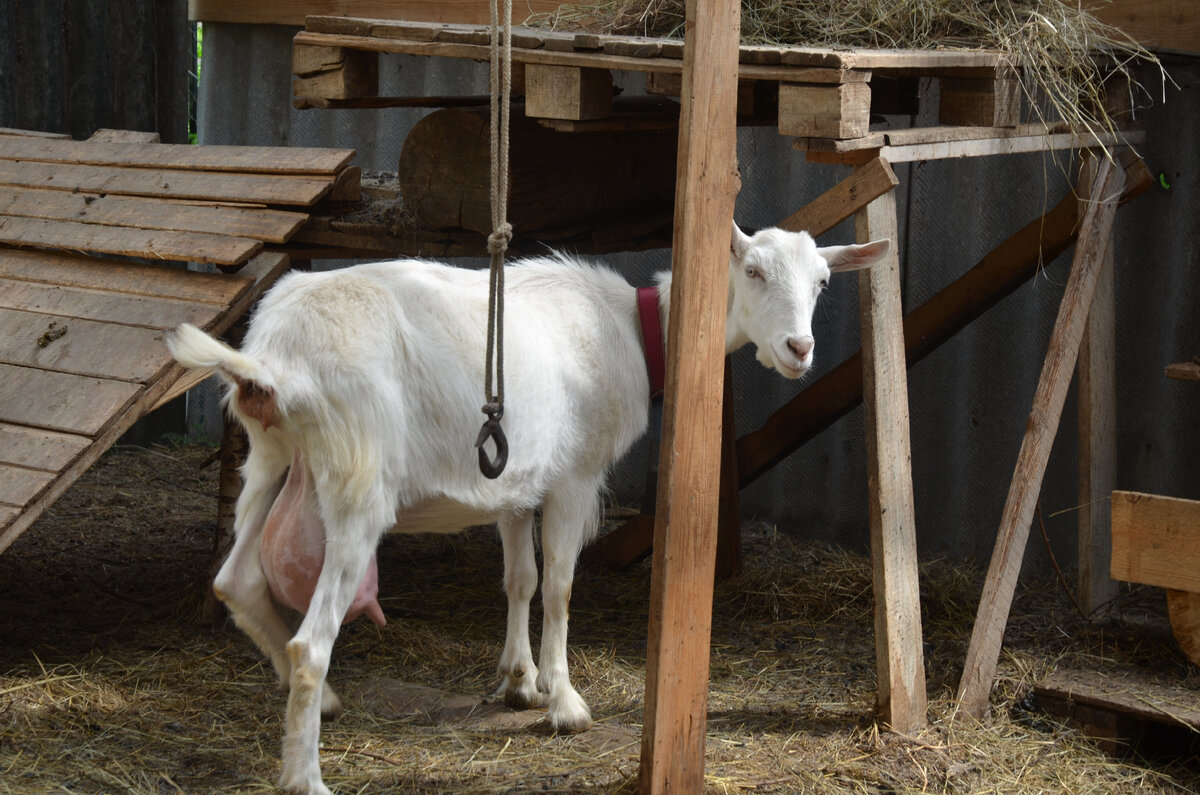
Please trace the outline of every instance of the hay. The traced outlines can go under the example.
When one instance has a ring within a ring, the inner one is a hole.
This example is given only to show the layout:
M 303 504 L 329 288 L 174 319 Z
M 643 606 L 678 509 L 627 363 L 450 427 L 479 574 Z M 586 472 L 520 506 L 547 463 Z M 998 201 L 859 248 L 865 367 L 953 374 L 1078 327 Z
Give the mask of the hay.
M 1023 85 L 1035 117 L 1045 121 L 1065 121 L 1076 133 L 1113 131 L 1116 123 L 1102 103 L 1104 80 L 1111 71 L 1129 77 L 1129 65 L 1138 59 L 1161 67 L 1156 57 L 1120 30 L 1101 21 L 1087 11 L 1060 0 L 778 0 L 743 0 L 741 18 L 742 43 L 840 48 L 959 49 L 978 48 L 1002 51 L 1023 67 Z M 682 38 L 685 0 L 607 0 L 592 4 L 565 4 L 554 12 L 530 17 L 525 24 L 561 29 L 580 29 L 619 34 Z
M 708 792 L 1193 792 L 1200 786 L 1200 760 L 1110 759 L 1079 733 L 1029 709 L 1028 696 L 1036 678 L 1067 665 L 1181 682 L 1200 692 L 1200 676 L 1172 646 L 1160 591 L 1136 588 L 1122 595 L 1123 622 L 1090 626 L 1077 618 L 1050 578 L 1025 580 L 1013 610 L 989 721 L 955 719 L 952 694 L 965 653 L 982 571 L 940 560 L 923 563 L 921 584 L 932 723 L 912 737 L 881 731 L 874 719 L 874 656 L 869 562 L 860 555 L 799 540 L 762 524 L 747 526 L 745 574 L 718 587 L 714 619 L 706 781 Z M 276 781 L 285 697 L 251 643 L 231 626 L 212 630 L 196 623 L 215 512 L 216 467 L 199 468 L 212 451 L 198 446 L 118 450 L 106 456 L 0 559 L 0 794 L 60 791 L 153 793 L 271 792 Z M 397 680 L 452 694 L 481 697 L 494 689 L 505 615 L 499 545 L 494 532 L 479 530 L 459 536 L 390 538 L 380 549 L 381 591 L 388 627 L 358 621 L 341 632 L 330 676 L 349 709 L 322 731 L 322 763 L 327 782 L 339 792 L 635 792 L 643 693 L 649 570 L 645 563 L 621 572 L 582 571 L 573 590 L 571 659 L 574 679 L 599 721 L 595 730 L 576 736 L 553 736 L 541 722 L 506 728 L 428 706 L 391 712 L 372 701 L 372 685 Z

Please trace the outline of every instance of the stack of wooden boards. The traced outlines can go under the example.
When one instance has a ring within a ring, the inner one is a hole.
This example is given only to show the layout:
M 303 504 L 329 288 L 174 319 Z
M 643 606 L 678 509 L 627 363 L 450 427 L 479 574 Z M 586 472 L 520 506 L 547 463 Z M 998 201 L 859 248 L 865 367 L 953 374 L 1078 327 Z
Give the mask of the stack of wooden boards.
M 136 420 L 196 382 L 173 363 L 163 342 L 163 333 L 185 321 L 219 334 L 233 324 L 288 266 L 288 254 L 265 247 L 285 243 L 308 218 L 308 208 L 333 194 L 356 198 L 359 170 L 348 167 L 353 150 L 165 145 L 145 134 L 106 130 L 86 141 L 0 129 L 0 319 L 0 552 L 5 548 Z M 226 273 L 204 273 L 186 269 L 184 262 L 213 263 Z
M 1004 53 L 984 50 L 845 50 L 791 46 L 741 46 L 739 53 L 739 116 L 746 122 L 774 124 L 814 161 L 865 162 L 880 154 L 891 163 L 1137 142 L 1138 135 L 1125 132 L 1078 136 L 1061 125 L 1029 121 L 1015 64 Z M 560 32 L 521 27 L 513 31 L 514 92 L 525 95 L 525 114 L 555 129 L 571 131 L 644 129 L 676 125 L 669 111 L 631 112 L 614 102 L 612 71 L 644 72 L 648 93 L 678 96 L 681 87 L 683 44 L 682 40 Z M 377 56 L 381 52 L 487 61 L 491 31 L 485 26 L 310 15 L 293 41 L 296 107 L 382 107 L 394 105 L 457 106 L 472 100 L 465 97 L 378 97 Z M 920 78 L 937 77 L 924 91 L 937 94 L 938 125 L 909 129 L 871 130 L 872 114 L 916 114 L 922 100 Z M 1106 85 L 1106 106 L 1116 120 L 1127 120 L 1128 93 L 1123 82 L 1116 78 Z

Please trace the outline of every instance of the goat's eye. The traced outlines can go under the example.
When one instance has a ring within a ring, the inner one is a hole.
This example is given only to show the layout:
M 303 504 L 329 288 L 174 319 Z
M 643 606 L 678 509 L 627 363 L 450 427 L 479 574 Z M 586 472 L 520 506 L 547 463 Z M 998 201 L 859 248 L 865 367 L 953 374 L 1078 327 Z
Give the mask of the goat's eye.
M 761 281 L 765 280 L 761 271 L 757 268 L 753 266 L 748 266 L 745 271 L 747 276 L 752 279 L 756 279 Z
M 828 284 L 827 279 L 823 279 L 818 282 L 818 288 L 823 291 L 827 288 Z

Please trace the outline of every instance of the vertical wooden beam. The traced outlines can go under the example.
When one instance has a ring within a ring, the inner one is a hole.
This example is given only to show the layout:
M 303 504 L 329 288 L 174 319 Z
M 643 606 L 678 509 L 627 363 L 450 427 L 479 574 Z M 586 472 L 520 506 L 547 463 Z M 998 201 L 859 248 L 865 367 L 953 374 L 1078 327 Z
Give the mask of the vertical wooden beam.
M 1109 496 L 1116 487 L 1117 450 L 1116 390 L 1115 360 L 1116 356 L 1113 245 L 1110 232 L 1079 355 L 1078 370 L 1078 498 L 1080 506 L 1078 517 L 1078 586 L 1080 606 L 1086 614 L 1093 615 L 1109 606 L 1117 594 L 1118 586 L 1109 574 L 1112 536 Z
M 1002 640 L 1040 488 L 1078 354 L 1081 338 L 1105 253 L 1111 241 L 1111 231 L 1124 181 L 1124 171 L 1106 158 L 1102 158 L 1089 195 L 1071 270 L 1047 351 L 1002 518 L 976 618 L 957 695 L 966 713 L 981 717 L 986 713 Z
M 680 123 L 666 385 L 651 590 L 645 707 L 639 783 L 642 793 L 698 793 L 703 790 L 705 734 L 721 437 L 722 384 L 728 263 L 734 197 L 738 186 L 736 159 L 736 96 L 740 11 L 738 0 L 687 0 Z
M 907 732 L 925 723 L 926 706 L 911 465 L 908 398 L 900 283 L 895 195 L 890 190 L 855 214 L 856 238 L 860 243 L 886 237 L 893 243 L 886 259 L 859 274 L 859 293 L 862 333 L 864 400 L 867 451 L 870 524 L 874 593 L 878 691 L 877 704 L 881 718 L 899 732 Z

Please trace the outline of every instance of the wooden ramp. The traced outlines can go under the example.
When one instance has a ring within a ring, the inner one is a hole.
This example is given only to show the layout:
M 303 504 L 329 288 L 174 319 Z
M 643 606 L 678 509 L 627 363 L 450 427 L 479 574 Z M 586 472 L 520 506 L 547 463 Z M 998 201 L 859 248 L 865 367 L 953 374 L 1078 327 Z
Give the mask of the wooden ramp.
M 163 341 L 165 332 L 185 321 L 217 334 L 229 328 L 289 266 L 288 254 L 263 247 L 287 241 L 309 216 L 302 210 L 349 182 L 357 187 L 357 169 L 346 169 L 351 150 L 173 146 L 150 142 L 138 133 L 104 133 L 86 142 L 0 131 L 0 328 L 0 552 L 5 549 L 135 421 L 201 380 L 204 374 L 185 374 L 172 360 Z M 187 271 L 184 262 L 214 263 L 227 273 Z

